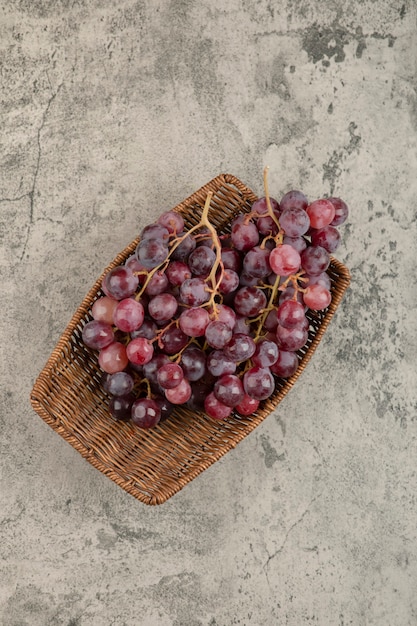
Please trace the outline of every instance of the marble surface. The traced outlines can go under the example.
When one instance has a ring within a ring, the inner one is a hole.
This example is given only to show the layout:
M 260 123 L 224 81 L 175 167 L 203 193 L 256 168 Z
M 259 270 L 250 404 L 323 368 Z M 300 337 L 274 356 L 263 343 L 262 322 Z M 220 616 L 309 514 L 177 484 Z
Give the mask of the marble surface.
M 106 0 L 6 0 L 0 9 L 1 142 L 0 159 L 1 278 L 0 539 L 0 623 L 5 626 L 295 626 L 409 626 L 417 624 L 417 410 L 416 341 L 417 51 L 416 8 L 414 0 L 284 0 L 280 1 Z M 33 412 L 28 399 L 33 383 L 84 294 L 104 268 L 146 224 L 221 172 L 232 173 L 261 195 L 263 165 L 269 164 L 271 194 L 277 197 L 292 187 L 301 188 L 311 199 L 330 194 L 342 196 L 352 209 L 338 257 L 351 268 L 352 285 L 308 368 L 275 413 L 233 450 L 161 507 L 145 507 L 93 468 Z

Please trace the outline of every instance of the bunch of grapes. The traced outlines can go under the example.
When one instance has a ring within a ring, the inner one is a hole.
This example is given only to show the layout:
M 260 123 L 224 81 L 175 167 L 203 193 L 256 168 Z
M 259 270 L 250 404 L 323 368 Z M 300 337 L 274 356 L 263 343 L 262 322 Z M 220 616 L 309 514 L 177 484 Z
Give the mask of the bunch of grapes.
M 298 353 L 307 342 L 309 327 L 306 312 L 326 309 L 331 302 L 330 279 L 326 271 L 330 263 L 330 256 L 340 245 L 338 226 L 347 220 L 348 206 L 339 198 L 318 199 L 310 203 L 301 191 L 290 191 L 278 202 L 268 195 L 266 170 L 264 174 L 265 197 L 256 200 L 249 213 L 240 214 L 232 221 L 230 235 L 219 235 L 209 220 L 210 192 L 198 224 L 185 232 L 184 220 L 179 213 L 167 211 L 154 223 L 144 227 L 134 255 L 105 275 L 102 285 L 103 296 L 96 300 L 91 310 L 92 320 L 84 326 L 82 335 L 85 346 L 98 351 L 98 362 L 103 372 L 103 387 L 110 395 L 109 412 L 117 420 L 130 421 L 140 428 L 151 428 L 168 417 L 178 404 L 203 412 L 213 419 L 224 420 L 234 411 L 245 416 L 253 415 L 261 402 L 271 396 L 275 389 L 275 378 L 288 378 L 296 372 L 299 362 Z

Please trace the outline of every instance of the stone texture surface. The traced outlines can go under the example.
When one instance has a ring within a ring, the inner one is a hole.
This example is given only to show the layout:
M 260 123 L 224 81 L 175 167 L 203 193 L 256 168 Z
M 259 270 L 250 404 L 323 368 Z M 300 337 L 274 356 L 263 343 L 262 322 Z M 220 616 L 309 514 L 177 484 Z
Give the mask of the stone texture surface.
M 1 141 L 0 193 L 2 313 L 1 317 L 0 502 L 0 623 L 9 626 L 261 626 L 316 624 L 323 626 L 409 626 L 417 624 L 417 474 L 416 277 L 417 59 L 416 4 L 411 0 L 289 0 L 273 1 L 109 0 L 6 0 L 0 9 Z M 270 192 L 276 197 L 296 186 L 309 196 L 340 195 L 352 207 L 339 256 L 352 270 L 352 286 L 308 368 L 284 402 L 253 434 L 169 501 L 158 508 L 143 506 L 94 469 L 31 410 L 29 396 L 33 383 L 81 299 L 101 271 L 143 226 L 224 170 L 234 174 L 260 194 L 263 165 L 270 164 Z

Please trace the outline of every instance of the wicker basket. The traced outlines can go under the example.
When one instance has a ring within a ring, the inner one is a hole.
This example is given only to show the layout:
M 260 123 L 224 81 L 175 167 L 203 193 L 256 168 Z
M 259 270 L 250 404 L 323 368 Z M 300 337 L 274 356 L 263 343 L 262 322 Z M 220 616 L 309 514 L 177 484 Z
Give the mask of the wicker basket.
M 125 490 L 143 503 L 151 505 L 163 503 L 235 446 L 264 420 L 277 406 L 294 384 L 312 356 L 337 308 L 350 281 L 349 272 L 345 266 L 333 258 L 328 272 L 331 279 L 332 302 L 326 311 L 309 312 L 310 328 L 308 343 L 300 352 L 300 364 L 295 374 L 287 380 L 277 380 L 275 394 L 261 404 L 255 416 L 243 417 L 233 413 L 226 421 L 214 421 L 204 415 L 179 407 L 170 418 L 153 429 L 146 431 L 134 427 L 131 423 L 116 422 L 107 411 L 108 396 L 101 386 L 102 373 L 98 365 L 96 353 L 85 346 L 81 338 L 82 327 L 92 319 L 89 312 L 95 300 L 103 294 L 100 289 L 102 278 L 106 272 L 125 261 L 134 251 L 139 240 L 135 240 L 116 257 L 88 293 L 63 334 L 30 393 L 32 406 L 39 416 L 76 449 L 85 459 Z M 210 218 L 220 234 L 228 232 L 230 222 L 237 213 L 249 211 L 257 196 L 234 176 L 225 174 L 215 178 L 174 209 L 182 214 L 188 229 L 198 222 L 208 191 L 213 191 L 210 213 Z

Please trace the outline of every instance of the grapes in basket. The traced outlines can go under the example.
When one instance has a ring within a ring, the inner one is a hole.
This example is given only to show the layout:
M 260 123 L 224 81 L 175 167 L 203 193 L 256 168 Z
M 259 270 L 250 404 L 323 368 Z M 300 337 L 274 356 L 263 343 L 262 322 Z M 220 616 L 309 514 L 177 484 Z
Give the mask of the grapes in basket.
M 103 295 L 94 302 L 91 313 L 93 319 L 84 326 L 82 333 L 84 345 L 98 352 L 98 363 L 103 372 L 103 387 L 109 395 L 109 412 L 116 420 L 130 421 L 140 428 L 151 428 L 167 418 L 176 406 L 181 405 L 203 412 L 211 419 L 224 420 L 233 412 L 245 416 L 255 413 L 260 403 L 273 395 L 278 379 L 291 377 L 299 366 L 299 352 L 307 344 L 310 323 L 305 313 L 325 310 L 331 302 L 331 282 L 327 272 L 331 255 L 341 243 L 338 228 L 347 219 L 348 207 L 340 198 L 319 199 L 311 202 L 299 191 L 288 191 L 279 202 L 269 196 L 266 167 L 264 174 L 265 197 L 256 200 L 248 213 L 238 214 L 230 223 L 230 232 L 224 235 L 218 233 L 210 220 L 211 191 L 207 196 L 199 222 L 187 230 L 180 212 L 168 211 L 143 229 L 135 252 L 124 264 L 109 271 L 101 282 Z

